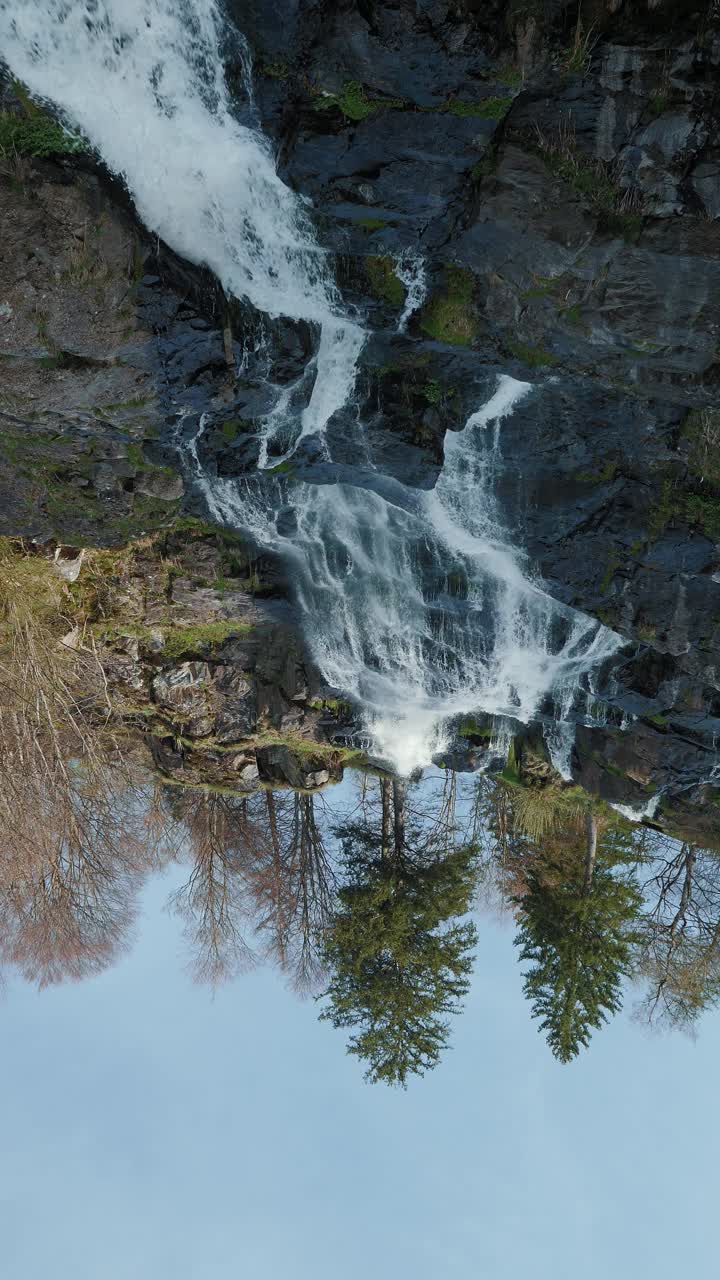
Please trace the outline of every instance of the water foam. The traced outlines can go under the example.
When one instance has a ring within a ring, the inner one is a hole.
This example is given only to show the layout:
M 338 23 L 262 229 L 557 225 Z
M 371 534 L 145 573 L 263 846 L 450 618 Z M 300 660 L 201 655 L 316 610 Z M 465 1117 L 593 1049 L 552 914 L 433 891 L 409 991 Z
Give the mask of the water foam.
M 644 805 L 634 806 L 626 805 L 619 803 L 611 802 L 611 807 L 623 816 L 629 821 L 636 823 L 642 822 L 645 819 L 653 819 L 661 801 L 663 792 L 661 790 L 648 800 Z
M 404 333 L 411 317 L 423 304 L 426 298 L 428 289 L 427 274 L 425 259 L 421 254 L 406 251 L 397 258 L 395 266 L 395 273 L 403 285 L 406 291 L 406 298 L 403 310 L 399 319 L 397 329 L 398 333 Z

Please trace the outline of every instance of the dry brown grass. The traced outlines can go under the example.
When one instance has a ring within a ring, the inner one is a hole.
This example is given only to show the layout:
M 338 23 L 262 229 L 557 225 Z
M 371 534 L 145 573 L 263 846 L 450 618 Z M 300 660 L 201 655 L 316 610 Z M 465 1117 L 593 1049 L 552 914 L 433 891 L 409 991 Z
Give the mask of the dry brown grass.
M 0 958 L 42 985 L 69 977 L 78 978 L 104 967 L 128 941 L 142 872 L 152 863 L 154 842 L 147 828 L 147 785 L 126 742 L 115 728 L 103 672 L 91 635 L 76 624 L 69 589 L 46 559 L 5 542 L 0 545 Z

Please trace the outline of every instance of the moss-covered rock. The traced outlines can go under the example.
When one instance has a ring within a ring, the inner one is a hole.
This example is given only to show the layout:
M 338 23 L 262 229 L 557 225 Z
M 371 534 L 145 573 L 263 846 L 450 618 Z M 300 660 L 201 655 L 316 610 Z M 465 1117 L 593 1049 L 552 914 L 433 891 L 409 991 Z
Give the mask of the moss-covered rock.
M 472 273 L 461 267 L 451 266 L 446 269 L 444 287 L 430 299 L 420 316 L 420 328 L 436 341 L 451 345 L 471 346 L 478 334 L 478 322 L 473 303 L 475 286 Z

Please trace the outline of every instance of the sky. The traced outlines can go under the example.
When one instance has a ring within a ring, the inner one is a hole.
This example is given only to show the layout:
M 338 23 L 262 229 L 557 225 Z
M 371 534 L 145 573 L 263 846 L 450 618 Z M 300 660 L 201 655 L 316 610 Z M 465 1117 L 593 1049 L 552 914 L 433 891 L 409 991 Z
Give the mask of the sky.
M 720 1131 L 715 1103 L 720 1017 L 707 1017 L 698 1040 L 647 1034 L 624 1013 L 593 1039 L 589 1053 L 567 1067 L 556 1064 L 528 1014 L 509 925 L 481 918 L 476 975 L 464 1015 L 454 1021 L 453 1048 L 438 1069 L 403 1092 L 363 1083 L 361 1064 L 345 1055 L 343 1034 L 318 1021 L 313 1001 L 301 1001 L 267 968 L 245 976 L 213 996 L 189 980 L 179 922 L 164 910 L 168 894 L 184 873 L 176 867 L 147 885 L 136 946 L 113 970 L 90 980 L 41 992 L 12 980 L 2 998 L 0 1228 L 3 1280 L 369 1280 L 469 1280 L 567 1280 L 650 1275 L 657 1280 L 712 1273 L 716 1253 L 714 1165 Z

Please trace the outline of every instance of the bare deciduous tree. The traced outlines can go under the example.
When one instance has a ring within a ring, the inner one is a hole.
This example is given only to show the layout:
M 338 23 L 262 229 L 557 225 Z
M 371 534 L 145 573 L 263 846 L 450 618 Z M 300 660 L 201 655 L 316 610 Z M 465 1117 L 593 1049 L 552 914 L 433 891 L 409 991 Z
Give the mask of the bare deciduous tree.
M 0 544 L 0 919 L 2 923 L 1 957 L 41 985 L 94 972 L 106 965 L 128 939 L 140 877 L 148 864 L 150 845 L 144 821 L 145 795 L 131 756 L 113 730 L 103 672 L 91 637 L 71 630 L 66 607 L 66 588 L 47 563 L 36 556 L 23 557 Z
M 650 1023 L 663 1024 L 692 1031 L 699 1014 L 720 1000 L 720 858 L 714 853 L 696 846 L 659 837 L 656 841 L 652 875 L 645 882 L 643 890 L 648 907 L 644 916 L 638 969 L 649 985 L 638 1013 Z
M 189 880 L 171 897 L 170 906 L 184 921 L 186 935 L 193 957 L 193 972 L 196 980 L 215 986 L 253 967 L 257 960 L 245 937 L 249 913 L 247 886 L 241 872 L 239 850 L 252 839 L 254 829 L 248 799 L 200 790 L 183 793 L 183 807 L 194 863 Z

